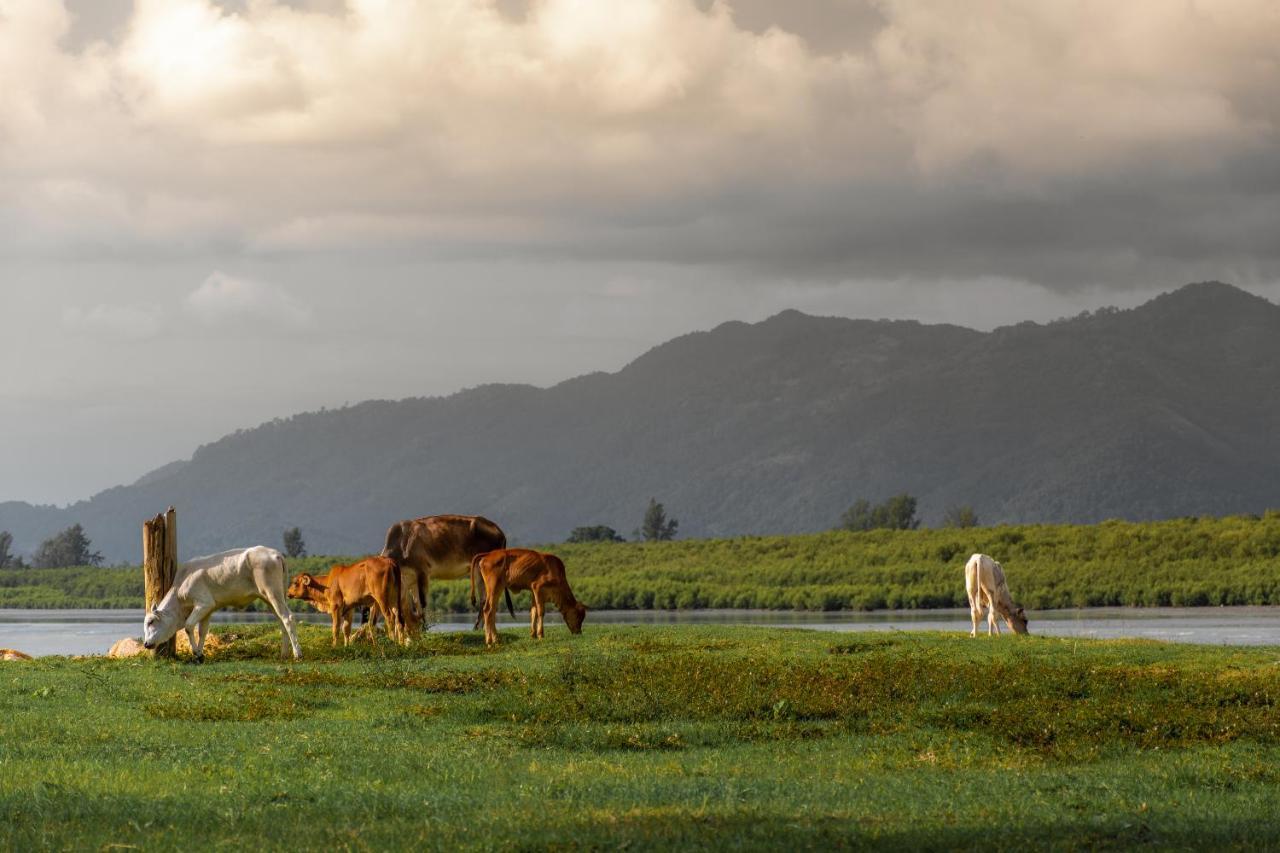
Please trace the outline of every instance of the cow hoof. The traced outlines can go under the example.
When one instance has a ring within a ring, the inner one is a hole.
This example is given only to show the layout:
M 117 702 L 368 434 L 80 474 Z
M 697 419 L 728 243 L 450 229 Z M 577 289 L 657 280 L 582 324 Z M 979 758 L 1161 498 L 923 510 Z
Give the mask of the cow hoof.
M 194 663 L 198 665 L 204 663 L 204 656 L 201 652 L 201 654 L 194 654 Z

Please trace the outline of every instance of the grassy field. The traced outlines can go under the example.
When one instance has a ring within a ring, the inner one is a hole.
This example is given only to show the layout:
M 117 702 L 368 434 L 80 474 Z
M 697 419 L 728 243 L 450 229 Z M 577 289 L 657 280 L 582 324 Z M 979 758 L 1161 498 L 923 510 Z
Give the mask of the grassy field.
M 1280 512 L 1261 517 L 1195 518 L 1146 523 L 1110 522 L 1094 525 L 1037 525 L 944 530 L 882 531 L 664 542 L 546 546 L 564 556 L 575 591 L 591 608 L 628 609 L 758 608 L 762 609 L 859 610 L 964 607 L 963 562 L 975 551 L 991 554 L 1004 564 L 1013 596 L 1030 610 L 1115 605 L 1144 606 L 1280 605 Z M 140 569 L 0 570 L 0 607 L 141 607 L 142 594 Z M 436 612 L 463 612 L 469 610 L 467 583 L 434 583 L 431 608 Z M 340 557 L 290 560 L 290 571 L 323 571 Z
M 355 647 L 331 652 L 324 629 L 303 625 L 304 662 L 278 663 L 279 635 L 265 625 L 216 631 L 235 640 L 203 666 L 145 660 L 57 659 L 0 665 L 0 849 L 293 849 L 714 847 L 743 849 L 885 847 L 905 849 L 1124 848 L 1145 844 L 1189 848 L 1273 849 L 1280 844 L 1280 651 L 1040 638 L 970 639 L 962 634 L 851 635 L 725 627 L 592 628 L 572 639 L 559 623 L 542 643 L 508 630 L 498 651 L 485 651 L 477 633 L 432 635 L 415 649 Z

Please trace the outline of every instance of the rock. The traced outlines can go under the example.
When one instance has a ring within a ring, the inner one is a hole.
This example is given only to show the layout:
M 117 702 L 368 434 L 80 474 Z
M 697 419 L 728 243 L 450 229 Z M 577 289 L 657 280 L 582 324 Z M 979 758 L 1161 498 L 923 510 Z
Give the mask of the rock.
M 125 658 L 152 654 L 149 650 L 145 649 L 140 638 L 123 638 L 115 643 L 108 653 L 108 658 Z M 236 637 L 232 634 L 224 640 L 211 632 L 205 639 L 204 651 L 206 655 L 228 646 Z M 191 646 L 185 631 L 179 631 L 176 636 L 176 647 L 178 652 L 191 654 Z
M 124 658 L 133 657 L 150 653 L 144 647 L 141 640 L 135 638 L 127 637 L 117 641 L 108 652 L 108 658 Z
M 0 661 L 15 661 L 32 660 L 31 656 L 16 650 L 5 648 L 0 650 Z

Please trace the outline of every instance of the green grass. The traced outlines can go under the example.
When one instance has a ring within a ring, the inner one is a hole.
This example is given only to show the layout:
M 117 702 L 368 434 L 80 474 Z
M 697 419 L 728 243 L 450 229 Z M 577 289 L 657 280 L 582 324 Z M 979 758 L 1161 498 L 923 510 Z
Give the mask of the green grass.
M 1032 525 L 948 530 L 880 531 L 645 543 L 548 545 L 565 559 L 575 593 L 596 609 L 681 609 L 714 608 L 848 610 L 966 607 L 962 565 L 972 552 L 990 553 L 1003 563 L 1014 598 L 1031 610 L 1066 607 L 1280 605 L 1280 512 L 1261 517 L 1195 518 L 1136 523 L 1114 521 L 1093 525 Z M 140 570 L 69 569 L 50 572 L 0 570 L 0 607 L 77 607 L 142 606 Z M 465 581 L 432 584 L 432 609 L 437 612 L 468 612 L 469 587 Z M 345 558 L 290 560 L 290 571 L 322 571 Z
M 753 849 L 859 847 L 914 849 L 1180 847 L 1273 849 L 1280 844 L 1280 650 L 1033 638 L 969 639 L 965 634 L 832 634 L 728 627 L 591 627 L 586 634 L 572 639 L 558 623 L 543 642 L 506 630 L 500 650 L 484 650 L 477 633 L 432 635 L 410 651 L 384 646 L 330 650 L 325 629 L 303 625 L 304 662 L 278 663 L 279 633 L 268 626 L 234 627 L 215 632 L 239 638 L 202 667 L 179 662 L 48 659 L 0 666 L 0 849 L 186 848 L 247 849 L 545 848 L 584 849 L 698 847 Z

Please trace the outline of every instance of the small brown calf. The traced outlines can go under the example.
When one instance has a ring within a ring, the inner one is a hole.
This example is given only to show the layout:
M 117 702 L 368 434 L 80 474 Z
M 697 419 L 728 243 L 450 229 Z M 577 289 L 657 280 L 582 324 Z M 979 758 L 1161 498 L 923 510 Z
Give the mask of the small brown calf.
M 548 597 L 556 604 L 572 634 L 579 634 L 588 608 L 577 601 L 567 581 L 563 561 L 556 555 L 512 547 L 476 555 L 471 561 L 471 603 L 476 606 L 477 576 L 484 583 L 485 599 L 482 613 L 486 645 L 497 645 L 496 614 L 500 595 L 507 590 L 531 590 L 533 601 L 531 612 L 531 637 L 542 638 L 545 601 Z
M 333 632 L 333 645 L 337 647 L 340 629 L 344 644 L 350 645 L 352 614 L 354 608 L 371 605 L 387 616 L 387 630 L 392 639 L 403 644 L 406 639 L 400 612 L 400 570 L 396 561 L 375 555 L 348 566 L 334 565 L 327 575 L 315 576 L 304 573 L 293 578 L 288 590 L 288 597 L 307 601 L 332 616 Z M 376 626 L 371 626 L 370 641 L 376 641 Z

